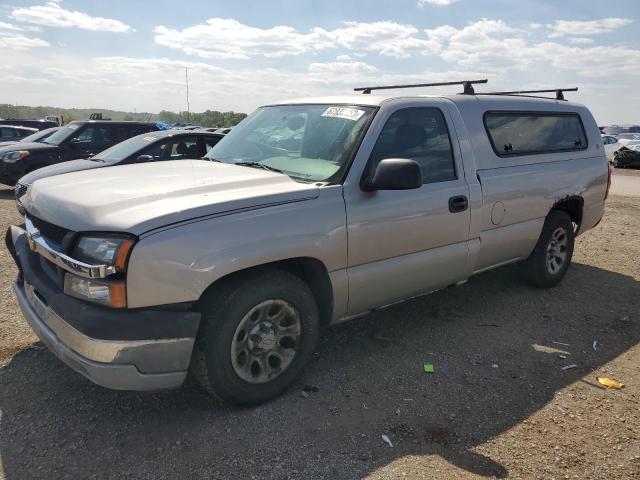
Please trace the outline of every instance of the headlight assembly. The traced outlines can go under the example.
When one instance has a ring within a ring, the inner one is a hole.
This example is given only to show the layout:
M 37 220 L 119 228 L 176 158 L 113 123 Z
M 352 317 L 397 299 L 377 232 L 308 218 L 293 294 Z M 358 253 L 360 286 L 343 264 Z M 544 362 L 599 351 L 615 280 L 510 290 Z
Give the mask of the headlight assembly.
M 13 163 L 30 155 L 30 152 L 27 150 L 22 150 L 18 151 L 14 151 L 5 153 L 0 155 L 0 159 L 5 163 Z
M 103 264 L 115 267 L 117 272 L 125 272 L 129 255 L 135 241 L 133 237 L 125 235 L 105 235 L 85 235 L 80 237 L 73 250 L 71 256 L 76 259 L 89 264 Z
M 64 292 L 73 297 L 114 308 L 126 308 L 127 304 L 126 293 L 126 280 L 123 274 L 126 270 L 129 256 L 136 240 L 134 236 L 123 234 L 84 234 L 78 239 L 71 253 L 72 258 L 78 261 L 92 265 L 105 265 L 114 267 L 115 273 L 103 279 L 88 279 L 66 272 L 64 279 Z

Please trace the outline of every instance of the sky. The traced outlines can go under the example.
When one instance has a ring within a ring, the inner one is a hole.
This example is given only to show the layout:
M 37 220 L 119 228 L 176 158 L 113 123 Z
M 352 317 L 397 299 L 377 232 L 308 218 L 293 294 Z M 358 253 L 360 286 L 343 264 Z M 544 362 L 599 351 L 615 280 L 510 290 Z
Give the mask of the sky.
M 185 68 L 188 68 L 190 111 L 215 110 L 249 112 L 261 105 L 299 97 L 348 93 L 357 86 L 489 78 L 489 85 L 478 87 L 478 91 L 568 87 L 580 87 L 566 97 L 589 106 L 599 124 L 640 123 L 640 1 L 528 0 L 271 0 L 265 1 L 231 0 L 108 0 L 0 0 L 0 103 L 157 112 L 161 110 L 186 111 Z M 456 87 L 445 89 L 420 89 L 415 93 L 456 93 Z

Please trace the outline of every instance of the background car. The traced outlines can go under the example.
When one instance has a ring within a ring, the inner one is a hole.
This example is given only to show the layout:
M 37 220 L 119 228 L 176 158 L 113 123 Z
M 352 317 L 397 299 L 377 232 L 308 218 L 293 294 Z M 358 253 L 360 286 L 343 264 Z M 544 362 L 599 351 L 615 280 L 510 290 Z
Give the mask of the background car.
M 139 122 L 129 122 L 84 120 L 71 122 L 40 142 L 21 143 L 0 148 L 0 183 L 13 186 L 19 178 L 39 168 L 73 159 L 88 158 L 124 140 L 146 132 L 156 131 L 160 128 L 155 123 Z
M 616 137 L 612 135 L 602 135 L 602 139 L 604 147 L 605 153 L 609 162 L 613 162 L 614 152 L 622 146 Z
M 617 168 L 640 167 L 640 141 L 623 145 L 619 149 L 615 151 L 612 162 L 613 166 Z
M 0 125 L 0 142 L 9 141 L 18 141 L 38 131 L 37 129 L 33 128 L 19 126 L 7 125 Z
M 42 130 L 37 130 L 32 134 L 17 140 L 9 140 L 0 142 L 0 148 L 8 146 L 13 145 L 20 142 L 24 143 L 37 142 L 41 141 L 57 131 L 61 127 L 54 127 Z
M 170 160 L 193 159 L 201 158 L 224 137 L 224 134 L 202 130 L 178 130 L 173 129 L 146 133 L 131 138 L 109 148 L 88 159 L 74 160 L 53 165 L 36 170 L 19 179 L 15 188 L 16 205 L 19 211 L 23 214 L 23 209 L 19 199 L 26 193 L 30 185 L 37 180 L 43 178 L 70 172 L 119 165 Z

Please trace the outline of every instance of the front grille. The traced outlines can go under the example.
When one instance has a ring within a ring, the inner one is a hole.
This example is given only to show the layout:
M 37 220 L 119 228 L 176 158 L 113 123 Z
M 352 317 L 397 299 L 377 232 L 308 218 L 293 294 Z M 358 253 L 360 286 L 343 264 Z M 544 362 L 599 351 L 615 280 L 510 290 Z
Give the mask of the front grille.
M 29 219 L 33 224 L 39 231 L 42 236 L 48 240 L 53 242 L 60 246 L 62 243 L 65 236 L 70 230 L 58 226 L 33 216 L 29 215 Z

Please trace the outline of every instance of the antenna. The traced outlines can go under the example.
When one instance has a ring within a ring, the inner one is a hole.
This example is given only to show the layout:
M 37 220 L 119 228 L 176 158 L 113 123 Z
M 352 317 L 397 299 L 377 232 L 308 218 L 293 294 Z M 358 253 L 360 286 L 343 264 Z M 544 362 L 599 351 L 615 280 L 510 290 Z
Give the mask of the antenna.
M 578 91 L 578 87 L 571 88 L 560 88 L 556 89 L 536 90 L 509 91 L 499 92 L 484 92 L 476 94 L 478 95 L 509 95 L 520 96 L 518 95 L 526 96 L 526 94 L 539 93 L 555 93 L 556 97 L 555 96 L 556 100 L 566 100 L 564 96 L 563 92 L 570 91 Z
M 188 71 L 188 67 L 185 67 L 185 72 L 186 92 L 187 113 L 187 121 L 190 121 L 190 115 L 189 94 L 189 88 Z
M 473 84 L 480 84 L 487 83 L 488 79 L 482 79 L 480 80 L 469 80 L 446 82 L 433 83 L 417 84 L 395 85 L 368 87 L 362 87 L 354 88 L 354 91 L 362 91 L 363 94 L 370 94 L 374 90 L 398 89 L 405 88 L 433 87 L 438 86 L 463 85 L 463 94 L 467 94 L 471 95 L 475 94 Z

